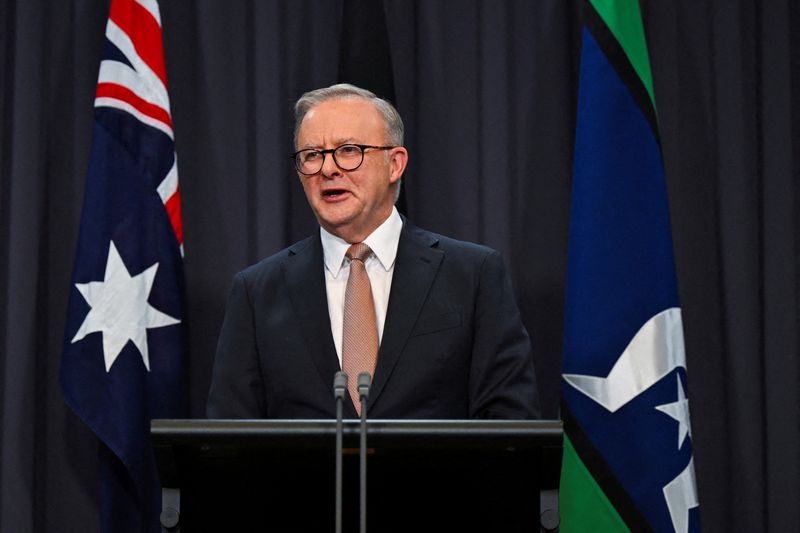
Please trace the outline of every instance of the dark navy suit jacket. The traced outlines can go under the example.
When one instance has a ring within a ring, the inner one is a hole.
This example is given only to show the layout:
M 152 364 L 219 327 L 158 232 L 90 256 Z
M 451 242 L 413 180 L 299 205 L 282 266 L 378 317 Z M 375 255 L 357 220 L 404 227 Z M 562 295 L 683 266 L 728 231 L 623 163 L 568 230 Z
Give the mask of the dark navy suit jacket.
M 444 237 L 419 229 L 405 219 L 397 254 L 384 329 L 369 399 L 370 419 L 454 419 L 485 418 L 528 419 L 540 416 L 530 341 L 521 319 L 500 254 L 489 248 Z M 235 275 L 218 346 L 207 410 L 208 418 L 293 418 L 316 419 L 336 417 L 332 387 L 334 375 L 340 368 L 332 336 L 328 311 L 321 240 L 318 233 Z M 352 403 L 347 396 L 344 409 L 345 418 L 357 417 Z

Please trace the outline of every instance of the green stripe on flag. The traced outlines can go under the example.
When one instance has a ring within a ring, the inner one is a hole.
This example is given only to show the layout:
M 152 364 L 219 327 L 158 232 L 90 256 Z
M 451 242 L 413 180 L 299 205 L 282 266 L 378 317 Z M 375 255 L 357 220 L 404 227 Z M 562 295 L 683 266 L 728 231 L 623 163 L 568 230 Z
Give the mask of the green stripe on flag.
M 656 109 L 649 58 L 638 0 L 589 0 L 604 21 L 623 49 L 637 74 L 646 88 L 654 109 Z
M 596 532 L 609 533 L 630 531 L 618 513 L 590 473 L 576 452 L 567 435 L 565 433 L 559 497 L 559 512 L 562 519 L 558 530 L 562 533 L 575 533 Z

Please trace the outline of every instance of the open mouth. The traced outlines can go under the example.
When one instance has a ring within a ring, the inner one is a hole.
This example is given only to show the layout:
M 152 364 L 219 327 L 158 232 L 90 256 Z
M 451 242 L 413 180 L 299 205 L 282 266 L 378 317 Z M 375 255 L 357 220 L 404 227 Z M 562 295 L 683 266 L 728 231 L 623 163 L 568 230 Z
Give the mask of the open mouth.
M 328 189 L 324 191 L 323 190 L 322 194 L 324 198 L 332 200 L 340 198 L 344 196 L 348 191 L 344 189 Z

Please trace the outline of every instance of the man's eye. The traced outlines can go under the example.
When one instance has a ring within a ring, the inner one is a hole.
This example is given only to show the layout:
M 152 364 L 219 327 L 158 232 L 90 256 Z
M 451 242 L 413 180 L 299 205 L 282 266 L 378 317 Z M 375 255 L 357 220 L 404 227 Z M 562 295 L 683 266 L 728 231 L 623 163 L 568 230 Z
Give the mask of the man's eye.
M 309 151 L 303 153 L 303 160 L 307 162 L 310 161 L 314 161 L 321 158 L 322 156 L 321 152 L 317 151 Z
M 352 156 L 360 154 L 360 147 L 353 145 L 345 145 L 338 148 L 337 151 L 338 154 L 344 156 Z

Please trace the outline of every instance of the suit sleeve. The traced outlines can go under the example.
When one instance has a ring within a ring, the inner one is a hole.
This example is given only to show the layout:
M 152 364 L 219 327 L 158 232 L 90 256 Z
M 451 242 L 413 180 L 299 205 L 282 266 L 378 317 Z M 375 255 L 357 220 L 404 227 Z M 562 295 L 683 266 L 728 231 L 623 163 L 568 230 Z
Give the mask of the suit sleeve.
M 218 343 L 207 407 L 207 418 L 234 419 L 249 419 L 264 418 L 266 414 L 262 377 L 259 363 L 252 304 L 244 276 L 241 272 L 235 276 L 227 304 L 225 316 Z
M 540 418 L 540 411 L 530 338 L 522 322 L 509 278 L 506 273 L 500 253 L 493 251 L 487 255 L 481 269 L 476 299 L 474 339 L 469 382 L 469 409 L 471 418 L 522 419 Z

